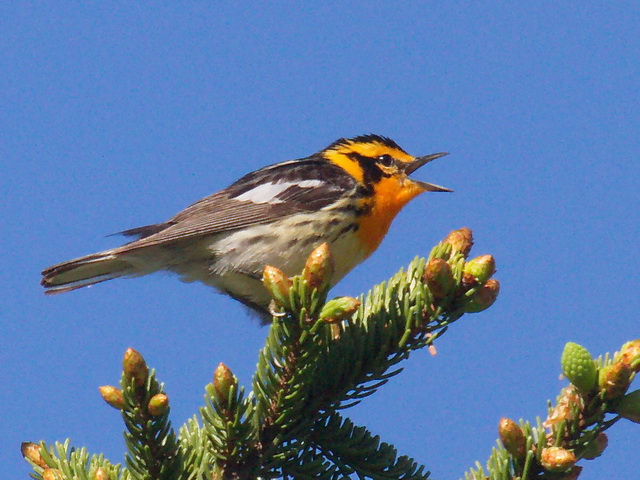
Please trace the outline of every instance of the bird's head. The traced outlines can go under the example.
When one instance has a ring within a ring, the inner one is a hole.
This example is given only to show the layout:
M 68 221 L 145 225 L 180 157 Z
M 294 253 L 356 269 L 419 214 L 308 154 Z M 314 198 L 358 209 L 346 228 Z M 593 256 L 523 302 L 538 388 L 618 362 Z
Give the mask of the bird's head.
M 451 192 L 447 188 L 413 179 L 408 176 L 431 161 L 448 153 L 438 153 L 417 157 L 411 156 L 395 142 L 389 138 L 377 135 L 365 135 L 347 139 L 339 139 L 321 152 L 322 156 L 341 167 L 367 188 L 390 188 L 395 185 L 394 190 L 403 191 L 412 198 L 423 192 Z

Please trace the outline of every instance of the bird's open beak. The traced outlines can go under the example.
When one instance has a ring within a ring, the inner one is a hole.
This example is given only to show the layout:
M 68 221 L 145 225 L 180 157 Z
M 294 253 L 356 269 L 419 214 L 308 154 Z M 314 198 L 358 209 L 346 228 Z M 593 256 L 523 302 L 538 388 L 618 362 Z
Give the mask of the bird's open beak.
M 413 162 L 407 164 L 404 170 L 407 175 L 409 175 L 424 165 L 436 159 L 449 154 L 446 152 L 442 152 L 415 158 Z M 419 181 L 412 179 L 413 182 L 420 186 L 423 190 L 433 192 L 452 192 L 452 190 L 436 185 L 424 182 Z

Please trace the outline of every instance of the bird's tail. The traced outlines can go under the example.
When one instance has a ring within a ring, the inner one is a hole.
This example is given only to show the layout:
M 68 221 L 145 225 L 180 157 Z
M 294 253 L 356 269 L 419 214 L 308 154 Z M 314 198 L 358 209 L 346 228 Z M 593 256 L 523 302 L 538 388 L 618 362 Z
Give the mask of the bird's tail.
M 71 260 L 49 267 L 42 272 L 43 277 L 41 283 L 46 289 L 45 294 L 56 294 L 70 291 L 119 277 L 140 275 L 133 264 L 113 251 L 109 250 L 102 252 Z

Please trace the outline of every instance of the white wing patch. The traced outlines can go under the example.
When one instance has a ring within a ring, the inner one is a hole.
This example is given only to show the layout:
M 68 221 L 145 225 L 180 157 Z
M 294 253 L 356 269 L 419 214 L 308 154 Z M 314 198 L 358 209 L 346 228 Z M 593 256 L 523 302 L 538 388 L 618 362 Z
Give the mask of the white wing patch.
M 288 182 L 267 183 L 259 185 L 234 198 L 241 201 L 250 201 L 257 204 L 262 204 L 267 203 L 274 204 L 283 203 L 283 201 L 277 198 L 277 196 L 292 186 L 296 186 L 302 188 L 311 188 L 319 186 L 323 184 L 323 182 L 319 180 L 305 180 L 294 183 Z

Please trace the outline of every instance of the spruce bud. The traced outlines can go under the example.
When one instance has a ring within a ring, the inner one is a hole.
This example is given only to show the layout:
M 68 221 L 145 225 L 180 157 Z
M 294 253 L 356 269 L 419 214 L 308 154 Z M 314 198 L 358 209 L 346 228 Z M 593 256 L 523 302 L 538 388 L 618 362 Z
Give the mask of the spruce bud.
M 111 386 L 100 386 L 99 389 L 101 395 L 105 402 L 114 408 L 120 410 L 124 409 L 124 402 L 122 392 L 121 390 L 115 387 Z
M 625 343 L 622 347 L 619 358 L 620 362 L 628 366 L 632 371 L 636 373 L 640 373 L 640 339 L 639 339 Z
M 635 423 L 640 423 L 640 390 L 636 390 L 622 397 L 616 407 L 616 413 L 625 418 Z
M 541 454 L 541 465 L 547 470 L 553 472 L 563 472 L 568 470 L 574 466 L 577 460 L 574 453 L 566 449 L 559 447 L 549 447 L 547 448 L 543 448 Z
M 568 387 L 563 388 L 554 408 L 549 414 L 543 425 L 547 428 L 551 428 L 559 424 L 565 420 L 573 420 L 576 414 L 584 408 L 584 402 L 582 397 L 578 392 L 577 388 L 573 385 L 569 385 Z
M 480 284 L 484 284 L 495 272 L 495 261 L 492 255 L 482 255 L 471 260 L 465 263 L 463 270 L 464 273 L 468 273 L 474 276 Z
M 462 295 L 473 288 L 478 286 L 478 281 L 474 276 L 467 272 L 463 272 L 458 293 L 458 295 Z
M 21 447 L 21 452 L 24 458 L 29 461 L 41 468 L 47 468 L 47 465 L 44 461 L 41 455 L 40 450 L 41 446 L 35 443 L 31 442 L 22 442 Z
M 591 460 L 596 458 L 602 455 L 608 444 L 608 437 L 605 432 L 600 432 L 594 441 L 590 442 L 582 455 L 583 458 Z
M 623 396 L 630 386 L 632 371 L 630 367 L 619 361 L 617 361 L 600 370 L 599 379 L 599 387 L 604 393 L 605 400 L 612 400 Z
M 447 296 L 454 286 L 454 280 L 451 267 L 448 262 L 440 258 L 433 258 L 427 263 L 423 277 L 423 280 L 427 285 L 435 300 L 439 300 Z
M 96 471 L 94 475 L 94 480 L 110 480 L 110 476 L 106 470 L 100 467 Z
M 268 264 L 263 271 L 263 276 L 262 280 L 264 285 L 267 289 L 272 297 L 279 306 L 286 307 L 289 303 L 289 291 L 292 286 L 292 281 L 279 269 Z
M 61 480 L 63 479 L 60 469 L 47 468 L 45 469 L 44 469 L 41 475 L 42 476 L 42 480 Z
M 526 440 L 523 431 L 517 423 L 510 419 L 506 418 L 502 418 L 500 421 L 498 430 L 499 436 L 506 450 L 515 458 L 521 458 L 525 456 Z
M 124 373 L 127 379 L 134 379 L 135 385 L 139 387 L 143 386 L 147 378 L 148 372 L 148 368 L 142 355 L 132 348 L 128 348 L 124 354 L 123 363 L 123 367 Z
M 228 401 L 231 388 L 237 386 L 237 379 L 234 377 L 232 372 L 224 363 L 220 363 L 214 373 L 214 389 L 221 403 L 226 404 Z
M 589 352 L 586 348 L 578 344 L 569 341 L 565 346 L 561 358 L 561 363 L 563 375 L 582 392 L 587 393 L 591 391 L 596 386 L 597 378 L 597 368 L 594 361 Z
M 166 413 L 169 409 L 169 400 L 167 395 L 161 393 L 153 396 L 150 399 L 147 406 L 149 414 L 153 416 L 160 416 Z
M 349 318 L 357 311 L 360 305 L 360 301 L 352 297 L 340 297 L 327 301 L 322 308 L 319 319 L 327 323 L 333 324 Z
M 466 259 L 473 245 L 473 237 L 472 232 L 468 227 L 463 227 L 463 228 L 450 232 L 444 240 L 443 243 L 447 243 L 451 245 L 453 251 L 461 253 Z
M 325 289 L 328 285 L 334 270 L 333 260 L 327 243 L 325 242 L 313 250 L 309 256 L 305 264 L 302 275 L 305 282 L 309 288 L 315 288 L 319 290 Z
M 480 312 L 490 307 L 496 300 L 498 296 L 500 287 L 499 283 L 496 279 L 491 279 L 478 289 L 465 306 L 464 311 L 468 313 L 475 313 Z

